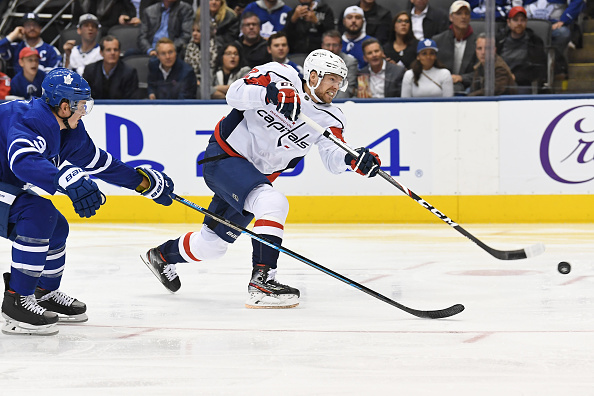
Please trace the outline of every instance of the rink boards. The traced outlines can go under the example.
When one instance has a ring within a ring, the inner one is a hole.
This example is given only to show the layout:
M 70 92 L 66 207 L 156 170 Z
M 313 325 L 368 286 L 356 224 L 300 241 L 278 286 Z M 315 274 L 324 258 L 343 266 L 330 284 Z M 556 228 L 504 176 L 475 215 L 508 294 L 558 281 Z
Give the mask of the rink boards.
M 346 115 L 347 125 L 344 137 L 351 147 L 367 146 L 380 155 L 383 169 L 450 218 L 460 222 L 591 222 L 594 216 L 591 194 L 594 176 L 594 100 L 586 96 L 540 96 L 536 97 L 511 97 L 493 101 L 483 99 L 431 101 L 407 100 L 348 102 L 338 104 Z M 206 207 L 211 193 L 203 181 L 201 168 L 197 163 L 217 122 L 231 110 L 224 102 L 179 101 L 169 102 L 98 102 L 83 122 L 96 144 L 132 166 L 151 166 L 165 171 L 176 183 L 175 193 Z M 333 175 L 325 170 L 317 153 L 310 153 L 297 168 L 278 178 L 273 185 L 289 197 L 291 207 L 288 222 L 439 222 L 435 216 L 382 178 L 367 179 L 352 173 Z M 108 202 L 92 220 L 123 222 L 201 222 L 200 214 L 179 204 L 166 208 L 137 197 L 135 193 L 99 181 L 100 187 L 108 197 Z M 78 219 L 65 196 L 51 198 L 70 220 Z

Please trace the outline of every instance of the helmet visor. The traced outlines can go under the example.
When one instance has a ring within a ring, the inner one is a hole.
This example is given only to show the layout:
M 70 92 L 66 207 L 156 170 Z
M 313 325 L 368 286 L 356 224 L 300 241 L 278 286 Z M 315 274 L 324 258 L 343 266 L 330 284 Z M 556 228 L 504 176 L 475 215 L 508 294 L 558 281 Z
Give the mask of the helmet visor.
M 94 101 L 91 97 L 87 100 L 81 100 L 72 104 L 71 105 L 71 109 L 74 113 L 79 114 L 82 116 L 89 114 L 91 112 L 94 105 Z

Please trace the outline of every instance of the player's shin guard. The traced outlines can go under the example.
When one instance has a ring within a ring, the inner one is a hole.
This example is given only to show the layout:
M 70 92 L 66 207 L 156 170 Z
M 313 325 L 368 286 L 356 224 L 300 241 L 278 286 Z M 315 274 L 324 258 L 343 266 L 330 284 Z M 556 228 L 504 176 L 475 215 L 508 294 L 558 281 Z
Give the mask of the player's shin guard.
M 277 282 L 275 278 L 279 251 L 261 243 L 256 240 L 252 240 L 253 248 L 253 267 L 252 276 L 248 288 L 248 299 L 245 304 L 247 308 L 291 308 L 297 306 L 300 294 L 298 290 L 289 286 Z M 288 199 L 269 185 L 261 185 L 251 191 L 246 200 L 244 208 L 255 216 L 256 220 L 253 229 L 254 233 L 260 234 L 268 240 L 281 246 L 284 230 L 284 225 L 289 209 Z

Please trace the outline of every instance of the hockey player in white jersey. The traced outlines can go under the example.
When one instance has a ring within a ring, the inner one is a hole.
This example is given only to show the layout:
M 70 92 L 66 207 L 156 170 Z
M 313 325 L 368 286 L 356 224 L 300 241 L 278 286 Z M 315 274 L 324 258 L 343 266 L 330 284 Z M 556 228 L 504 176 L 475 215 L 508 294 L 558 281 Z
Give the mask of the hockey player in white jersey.
M 297 73 L 293 68 L 274 62 L 255 67 L 245 77 L 231 84 L 226 97 L 227 103 L 234 108 L 216 127 L 202 160 L 204 180 L 214 194 L 208 210 L 244 227 L 255 218 L 253 231 L 280 245 L 289 208 L 287 198 L 272 186 L 273 181 L 284 171 L 295 167 L 315 144 L 327 170 L 338 175 L 350 167 L 359 173 L 371 177 L 377 174 L 380 165 L 379 156 L 365 148 L 358 148 L 359 157 L 354 159 L 328 139 L 319 134 L 298 118 L 301 111 L 341 139 L 345 125 L 344 113 L 331 104 L 339 89 L 347 89 L 347 67 L 342 59 L 326 50 L 316 50 L 309 54 L 304 63 L 305 81 L 301 81 Z M 187 233 L 147 251 L 145 262 L 167 289 L 174 292 L 180 289 L 181 283 L 175 267 L 176 263 L 212 260 L 222 257 L 230 244 L 239 236 L 236 231 L 207 217 L 200 231 Z M 246 304 L 247 308 L 289 308 L 297 306 L 300 292 L 295 288 L 279 283 L 276 279 L 278 251 L 253 239 L 253 265 Z

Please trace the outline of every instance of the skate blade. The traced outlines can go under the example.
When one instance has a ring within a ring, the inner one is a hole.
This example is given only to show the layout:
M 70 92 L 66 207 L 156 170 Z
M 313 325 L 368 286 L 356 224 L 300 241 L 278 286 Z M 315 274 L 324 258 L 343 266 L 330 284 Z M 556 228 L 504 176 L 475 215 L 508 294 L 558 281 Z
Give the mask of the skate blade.
M 293 308 L 299 305 L 298 297 L 295 295 L 272 295 L 261 293 L 257 293 L 253 292 L 249 294 L 248 300 L 245 303 L 245 307 L 251 309 L 284 309 Z
M 12 335 L 30 335 L 49 336 L 53 335 L 58 334 L 59 331 L 56 327 L 56 323 L 52 324 L 44 325 L 37 326 L 22 322 L 16 321 L 9 317 L 4 314 L 2 314 L 6 321 L 1 330 L 3 334 Z
M 62 324 L 75 323 L 80 323 L 88 321 L 88 317 L 86 313 L 84 313 L 76 315 L 66 315 L 58 313 L 58 323 Z
M 170 293 L 175 294 L 175 291 L 172 290 L 167 287 L 161 280 L 161 275 L 145 258 L 141 253 L 140 257 L 141 259 L 149 269 L 155 276 L 158 280 Z

